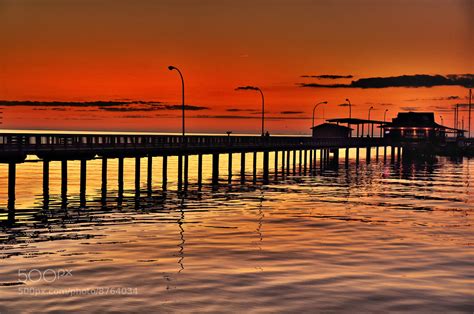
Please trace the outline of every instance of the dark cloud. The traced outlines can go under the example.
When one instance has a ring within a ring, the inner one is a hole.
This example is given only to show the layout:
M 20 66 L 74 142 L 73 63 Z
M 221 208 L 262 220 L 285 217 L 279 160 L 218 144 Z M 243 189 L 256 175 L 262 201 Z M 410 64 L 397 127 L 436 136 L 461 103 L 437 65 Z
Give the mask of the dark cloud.
M 299 111 L 283 111 L 279 113 L 282 114 L 287 115 L 296 114 L 301 114 L 305 112 Z
M 394 106 L 394 104 L 392 103 L 385 103 L 369 102 L 365 102 L 365 104 L 370 105 L 377 106 L 386 107 L 390 106 Z
M 242 86 L 238 87 L 235 89 L 236 91 L 239 90 L 258 90 L 256 91 L 261 90 L 257 87 L 253 86 Z
M 408 99 L 404 101 L 411 101 L 409 102 L 418 101 L 440 101 L 455 100 L 459 100 L 462 98 L 459 96 L 445 96 L 447 97 L 442 97 L 426 98 L 422 98 Z
M 51 107 L 51 110 L 62 111 L 66 111 L 68 107 L 71 108 L 82 108 L 86 107 L 92 109 L 86 111 L 94 111 L 99 110 L 113 112 L 144 112 L 166 110 L 182 110 L 182 105 L 163 104 L 162 102 L 150 101 L 131 101 L 127 100 L 121 101 L 106 101 L 72 102 L 50 101 L 47 102 L 43 101 L 14 101 L 0 100 L 0 106 L 8 107 L 19 106 L 28 106 L 35 107 L 34 110 L 45 110 Z M 191 105 L 185 105 L 185 110 L 194 111 L 210 109 L 208 107 Z
M 338 75 L 328 74 L 324 74 L 322 75 L 303 75 L 300 77 L 304 78 L 308 78 L 325 79 L 350 79 L 354 77 L 353 75 Z
M 119 106 L 142 105 L 161 104 L 161 102 L 149 101 L 82 101 L 72 101 L 68 102 L 64 101 L 30 101 L 28 100 L 24 101 L 20 101 L 0 100 L 0 106 L 23 106 L 46 107 L 102 107 Z
M 406 75 L 390 77 L 379 77 L 363 78 L 353 81 L 349 84 L 329 84 L 307 83 L 300 83 L 299 87 L 328 88 L 360 88 L 364 89 L 375 88 L 404 87 L 413 88 L 443 86 L 455 86 L 470 87 L 474 86 L 474 74 L 452 74 L 444 76 L 442 75 L 430 75 L 419 74 L 415 75 Z
M 410 106 L 403 106 L 405 107 L 400 107 L 401 110 L 408 111 L 416 111 L 420 109 L 420 107 Z
M 228 108 L 230 109 L 226 109 L 226 111 L 231 112 L 254 112 L 258 110 L 254 109 L 246 109 L 232 108 Z
M 241 115 L 243 116 L 235 115 L 197 115 L 195 116 L 189 116 L 189 118 L 202 118 L 206 119 L 210 118 L 215 119 L 254 119 L 259 120 L 262 118 L 258 116 Z M 266 115 L 265 120 L 307 120 L 310 118 L 306 117 L 287 117 L 271 116 L 267 116 Z
M 211 109 L 208 107 L 191 105 L 185 105 L 185 110 L 192 111 L 206 110 Z M 164 105 L 162 110 L 182 110 L 182 105 Z

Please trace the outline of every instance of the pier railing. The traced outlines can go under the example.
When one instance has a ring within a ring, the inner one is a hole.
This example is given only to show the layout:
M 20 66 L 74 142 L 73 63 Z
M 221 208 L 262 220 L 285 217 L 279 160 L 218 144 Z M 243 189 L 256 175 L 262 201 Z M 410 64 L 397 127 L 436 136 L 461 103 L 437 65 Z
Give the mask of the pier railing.
M 163 150 L 243 150 L 256 150 L 322 148 L 365 147 L 386 145 L 386 141 L 382 138 L 330 138 L 320 139 L 307 136 L 296 137 L 292 136 L 228 136 L 192 135 L 184 137 L 177 135 L 114 135 L 48 134 L 0 134 L 0 152 L 19 152 L 30 154 L 37 152 L 58 151 L 84 151 L 97 152 L 104 151 Z

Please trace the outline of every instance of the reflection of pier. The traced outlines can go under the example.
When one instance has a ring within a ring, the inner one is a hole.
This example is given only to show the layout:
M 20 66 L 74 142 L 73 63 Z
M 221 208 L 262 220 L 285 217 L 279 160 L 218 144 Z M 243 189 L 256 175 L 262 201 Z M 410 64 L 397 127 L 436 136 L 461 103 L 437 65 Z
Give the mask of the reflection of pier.
M 387 147 L 391 147 L 392 159 L 396 151 L 399 159 L 401 148 L 382 138 L 345 138 L 319 139 L 311 137 L 265 136 L 192 136 L 136 135 L 20 134 L 0 134 L 0 162 L 9 163 L 8 180 L 8 208 L 14 210 L 16 165 L 24 161 L 28 155 L 36 155 L 43 160 L 43 188 L 45 204 L 49 198 L 49 161 L 61 160 L 61 193 L 63 204 L 66 204 L 68 175 L 67 164 L 69 160 L 80 160 L 80 194 L 81 204 L 85 205 L 87 164 L 87 160 L 98 157 L 102 159 L 102 197 L 105 198 L 107 190 L 107 163 L 109 158 L 118 158 L 118 195 L 119 201 L 123 195 L 124 157 L 135 157 L 135 193 L 138 198 L 140 194 L 140 163 L 144 157 L 147 161 L 147 189 L 151 191 L 153 157 L 161 157 L 163 162 L 162 179 L 162 189 L 167 190 L 168 156 L 178 156 L 178 190 L 188 189 L 189 155 L 198 155 L 198 187 L 202 186 L 202 163 L 204 154 L 212 154 L 212 184 L 216 187 L 219 183 L 219 155 L 228 153 L 228 179 L 231 183 L 232 169 L 232 155 L 240 154 L 241 161 L 240 183 L 245 183 L 245 161 L 246 153 L 253 153 L 253 184 L 257 180 L 257 152 L 263 153 L 263 183 L 269 183 L 269 153 L 274 151 L 275 177 L 293 174 L 311 173 L 315 171 L 318 159 L 321 168 L 330 163 L 331 155 L 333 164 L 339 164 L 339 149 L 345 149 L 345 164 L 348 165 L 350 149 L 356 149 L 356 162 L 359 162 L 359 149 L 366 148 L 367 154 L 366 159 L 370 161 L 371 148 L 376 148 L 376 159 L 379 159 L 379 148 L 383 147 L 384 159 L 387 155 Z

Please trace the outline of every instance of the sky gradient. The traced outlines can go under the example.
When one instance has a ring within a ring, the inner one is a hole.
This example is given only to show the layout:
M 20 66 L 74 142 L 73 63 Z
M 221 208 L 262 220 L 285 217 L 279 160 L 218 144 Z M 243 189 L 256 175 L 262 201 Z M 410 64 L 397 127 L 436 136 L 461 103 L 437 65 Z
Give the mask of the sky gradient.
M 410 76 L 421 74 L 432 76 L 465 75 L 474 73 L 474 0 L 345 0 L 335 1 L 283 0 L 234 1 L 222 0 L 159 0 L 0 0 L 0 96 L 3 114 L 3 128 L 36 129 L 180 131 L 180 111 L 176 107 L 182 100 L 178 73 L 168 71 L 167 66 L 171 64 L 180 68 L 186 80 L 186 104 L 190 105 L 187 124 L 188 132 L 206 132 L 223 133 L 229 129 L 235 132 L 260 133 L 260 96 L 254 91 L 234 91 L 237 86 L 253 85 L 260 87 L 265 94 L 267 117 L 266 128 L 272 133 L 308 134 L 313 104 L 327 100 L 329 104 L 316 110 L 318 124 L 323 118 L 346 117 L 349 111 L 341 105 L 348 97 L 354 105 L 352 116 L 366 118 L 369 107 L 373 106 L 372 118 L 382 119 L 384 110 L 389 109 L 387 116 L 391 118 L 399 111 L 435 111 L 437 117 L 443 115 L 445 124 L 452 126 L 454 103 L 467 104 L 467 84 L 429 87 L 353 87 L 352 83 L 364 78 Z M 467 129 L 467 116 L 464 109 L 461 113 Z M 25 105 L 16 101 L 42 101 Z M 336 78 L 332 75 L 353 76 L 349 78 Z M 105 101 L 95 105 L 87 102 Z M 346 85 L 334 88 L 333 84 Z

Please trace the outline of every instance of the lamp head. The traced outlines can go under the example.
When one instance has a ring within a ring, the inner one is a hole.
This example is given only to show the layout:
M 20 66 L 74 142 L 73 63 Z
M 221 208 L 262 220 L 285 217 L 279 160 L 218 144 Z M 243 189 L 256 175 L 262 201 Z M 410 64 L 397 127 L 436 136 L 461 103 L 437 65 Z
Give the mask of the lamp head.
M 347 102 L 351 102 L 350 101 L 347 97 L 346 100 Z
M 176 69 L 174 66 L 168 66 L 168 68 L 170 71 Z
M 329 102 L 325 101 L 323 102 L 321 103 L 323 104 L 327 104 Z

